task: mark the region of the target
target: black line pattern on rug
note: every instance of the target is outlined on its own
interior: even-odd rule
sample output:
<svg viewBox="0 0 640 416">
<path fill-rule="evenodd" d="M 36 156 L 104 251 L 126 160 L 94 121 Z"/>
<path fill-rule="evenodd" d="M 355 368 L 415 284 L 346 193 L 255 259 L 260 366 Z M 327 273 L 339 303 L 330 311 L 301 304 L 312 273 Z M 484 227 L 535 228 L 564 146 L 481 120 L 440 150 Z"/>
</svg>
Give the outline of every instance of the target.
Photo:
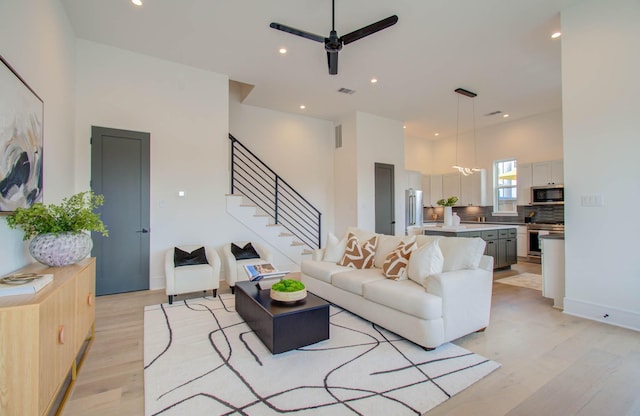
<svg viewBox="0 0 640 416">
<path fill-rule="evenodd" d="M 162 352 L 157 355 L 150 363 L 144 366 L 145 371 L 148 368 L 157 360 L 168 351 L 172 343 L 173 338 L 173 334 L 165 308 L 163 304 L 160 305 L 162 312 L 163 312 L 166 324 L 169 335 L 169 339 L 167 344 Z"/>
<path fill-rule="evenodd" d="M 223 308 L 213 308 L 197 302 L 189 305 L 185 300 L 185 306 L 190 310 L 198 312 L 208 311 L 217 327 L 208 336 L 211 347 L 223 363 L 161 394 L 158 399 L 168 394 L 208 375 L 224 369 L 230 370 L 255 398 L 246 400 L 242 406 L 236 406 L 220 397 L 206 392 L 199 392 L 183 398 L 154 413 L 154 415 L 160 415 L 195 398 L 208 398 L 226 407 L 228 411 L 220 414 L 233 414 L 246 415 L 250 408 L 260 403 L 279 413 L 294 413 L 299 411 L 324 408 L 333 409 L 338 405 L 356 415 L 363 415 L 351 404 L 376 396 L 398 403 L 410 412 L 419 415 L 421 411 L 388 394 L 408 387 L 430 383 L 436 386 L 447 398 L 451 395 L 434 380 L 490 362 L 486 360 L 434 376 L 428 375 L 424 367 L 433 363 L 463 358 L 475 354 L 471 353 L 414 362 L 394 344 L 408 341 L 401 339 L 389 339 L 376 325 L 371 324 L 372 328 L 383 340 L 376 339 L 372 334 L 332 322 L 332 326 L 355 332 L 372 339 L 370 343 L 364 342 L 333 347 L 321 348 L 311 346 L 297 349 L 302 352 L 312 353 L 339 349 L 341 350 L 360 347 L 370 347 L 354 357 L 353 356 L 329 369 L 324 376 L 322 386 L 314 385 L 298 386 L 262 396 L 257 392 L 250 382 L 231 362 L 234 351 L 229 336 L 228 329 L 246 324 L 240 318 L 239 322 L 223 327 L 215 312 L 236 314 L 235 309 L 230 308 L 221 297 L 216 302 L 221 304 Z M 382 371 L 373 372 L 369 375 L 389 374 L 415 369 L 423 375 L 425 379 L 380 391 L 357 387 L 330 384 L 329 379 L 333 374 L 379 348 L 382 344 L 390 345 L 408 365 Z M 329 400 L 324 403 L 310 405 L 297 408 L 280 408 L 273 403 L 273 399 L 298 390 L 306 391 L 323 390 L 334 400 Z M 241 331 L 237 336 L 243 348 L 253 356 L 259 366 L 263 365 L 257 352 L 253 351 L 247 337 L 256 337 L 248 327 L 246 331 Z M 172 345 L 173 333 L 170 320 L 164 307 L 161 305 L 170 339 L 165 349 L 146 366 L 145 370 L 157 361 Z M 228 352 L 226 354 L 216 343 L 213 336 L 217 333 L 221 334 Z M 332 304 L 335 312 L 329 316 L 334 317 L 341 314 L 354 315 Z M 343 399 L 339 397 L 338 392 L 359 392 L 357 396 Z"/>
</svg>

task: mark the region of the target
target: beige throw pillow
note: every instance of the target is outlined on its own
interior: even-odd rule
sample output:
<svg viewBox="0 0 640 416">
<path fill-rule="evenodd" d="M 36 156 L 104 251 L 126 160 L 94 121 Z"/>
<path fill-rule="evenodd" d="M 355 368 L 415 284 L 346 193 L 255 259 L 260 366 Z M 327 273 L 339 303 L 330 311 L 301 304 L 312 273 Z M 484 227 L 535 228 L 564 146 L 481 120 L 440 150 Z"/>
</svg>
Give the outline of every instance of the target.
<svg viewBox="0 0 640 416">
<path fill-rule="evenodd" d="M 360 269 L 371 268 L 374 264 L 374 259 L 378 236 L 376 235 L 360 244 L 359 239 L 352 233 L 348 233 L 347 242 L 344 255 L 338 264 L 344 266 Z"/>
<path fill-rule="evenodd" d="M 401 242 L 387 257 L 383 265 L 383 274 L 388 278 L 394 280 L 407 280 L 407 269 L 412 252 L 417 248 L 415 241 L 408 242 L 410 243 Z"/>
<path fill-rule="evenodd" d="M 443 254 L 439 246 L 439 240 L 431 242 L 420 247 L 411 254 L 408 266 L 408 278 L 425 287 L 425 283 L 428 276 L 443 272 L 444 260 Z"/>
</svg>

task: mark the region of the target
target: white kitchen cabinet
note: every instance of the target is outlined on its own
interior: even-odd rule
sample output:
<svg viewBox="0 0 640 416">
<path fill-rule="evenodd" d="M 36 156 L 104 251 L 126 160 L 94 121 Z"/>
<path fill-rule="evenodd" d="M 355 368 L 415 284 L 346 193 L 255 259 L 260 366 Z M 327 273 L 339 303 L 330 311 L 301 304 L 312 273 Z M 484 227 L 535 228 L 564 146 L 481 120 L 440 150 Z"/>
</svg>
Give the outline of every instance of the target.
<svg viewBox="0 0 640 416">
<path fill-rule="evenodd" d="M 428 205 L 437 206 L 437 201 L 443 198 L 443 175 L 430 175 L 430 194 L 428 202 Z"/>
<path fill-rule="evenodd" d="M 468 176 L 460 175 L 460 193 L 459 197 L 460 199 L 457 205 L 462 206 L 486 206 L 486 169 L 481 169 L 480 171 Z"/>
<path fill-rule="evenodd" d="M 537 162 L 532 164 L 532 186 L 542 186 L 556 184 L 563 184 L 563 160 L 555 160 L 553 161 L 549 161 Z"/>
<path fill-rule="evenodd" d="M 452 196 L 457 196 L 459 199 L 455 206 L 462 206 L 460 198 L 461 194 L 461 188 L 460 173 L 453 173 L 449 174 L 442 175 L 442 198 L 448 198 Z"/>
<path fill-rule="evenodd" d="M 517 205 L 531 205 L 531 193 L 530 188 L 532 185 L 532 164 L 528 163 L 518 163 L 517 168 Z"/>
<path fill-rule="evenodd" d="M 527 226 L 517 226 L 517 236 L 516 234 L 517 242 L 517 257 L 528 257 L 528 241 Z"/>
</svg>

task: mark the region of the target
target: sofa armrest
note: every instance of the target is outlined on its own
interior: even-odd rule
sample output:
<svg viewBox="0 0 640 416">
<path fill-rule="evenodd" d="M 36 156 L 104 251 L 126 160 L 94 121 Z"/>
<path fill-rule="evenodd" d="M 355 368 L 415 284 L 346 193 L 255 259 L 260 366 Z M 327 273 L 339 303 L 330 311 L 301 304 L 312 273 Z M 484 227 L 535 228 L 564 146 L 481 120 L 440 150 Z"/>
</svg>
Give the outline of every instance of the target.
<svg viewBox="0 0 640 416">
<path fill-rule="evenodd" d="M 473 270 L 466 269 L 441 273 L 427 277 L 425 284 L 427 292 L 442 297 L 443 318 L 445 331 L 445 337 L 447 341 L 453 340 L 472 332 L 485 328 L 489 325 L 493 278 L 493 272 L 485 269 L 493 266 L 492 260 L 484 260 L 485 255 L 481 263 L 484 267 Z"/>
<path fill-rule="evenodd" d="M 480 262 L 479 267 L 481 269 L 491 272 L 493 272 L 494 258 L 495 257 L 483 255 Z"/>
</svg>

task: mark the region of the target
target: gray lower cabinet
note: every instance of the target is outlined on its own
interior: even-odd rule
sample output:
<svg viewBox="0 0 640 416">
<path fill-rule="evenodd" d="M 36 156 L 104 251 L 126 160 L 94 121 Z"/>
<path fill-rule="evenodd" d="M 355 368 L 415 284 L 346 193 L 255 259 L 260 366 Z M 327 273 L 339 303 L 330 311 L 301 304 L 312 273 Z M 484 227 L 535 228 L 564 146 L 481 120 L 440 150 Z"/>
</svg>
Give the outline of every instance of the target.
<svg viewBox="0 0 640 416">
<path fill-rule="evenodd" d="M 425 230 L 424 233 L 428 235 L 438 235 L 454 237 L 479 237 L 486 241 L 485 255 L 490 256 L 494 258 L 494 269 L 506 268 L 517 263 L 517 228 L 510 228 L 508 229 L 502 229 L 479 231 L 453 231 Z"/>
</svg>

